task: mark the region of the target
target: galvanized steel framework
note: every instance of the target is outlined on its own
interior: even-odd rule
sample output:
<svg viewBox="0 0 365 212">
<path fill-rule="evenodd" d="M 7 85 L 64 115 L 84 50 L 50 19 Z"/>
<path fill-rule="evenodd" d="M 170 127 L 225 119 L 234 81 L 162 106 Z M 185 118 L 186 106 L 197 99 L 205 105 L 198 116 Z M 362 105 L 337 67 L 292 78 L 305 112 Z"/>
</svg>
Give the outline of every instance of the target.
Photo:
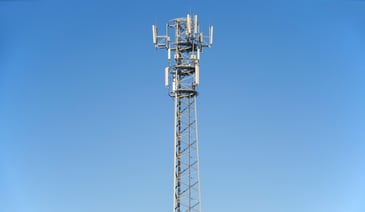
<svg viewBox="0 0 365 212">
<path fill-rule="evenodd" d="M 197 87 L 199 83 L 199 68 L 200 54 L 204 47 L 210 47 L 212 43 L 213 26 L 209 27 L 209 36 L 203 36 L 203 33 L 199 31 L 198 19 L 197 15 L 188 14 L 186 17 L 173 19 L 166 24 L 166 35 L 158 35 L 157 28 L 154 24 L 152 27 L 153 35 L 153 42 L 156 48 L 167 49 L 168 55 L 168 65 L 165 69 L 165 86 L 168 88 L 169 96 L 174 97 L 174 173 L 173 212 L 201 212 L 201 207 L 200 188 L 199 165 L 198 136 L 197 113 L 196 107 Z M 171 37 L 175 37 L 174 41 L 169 40 Z M 173 53 L 173 59 L 170 58 Z"/>
</svg>

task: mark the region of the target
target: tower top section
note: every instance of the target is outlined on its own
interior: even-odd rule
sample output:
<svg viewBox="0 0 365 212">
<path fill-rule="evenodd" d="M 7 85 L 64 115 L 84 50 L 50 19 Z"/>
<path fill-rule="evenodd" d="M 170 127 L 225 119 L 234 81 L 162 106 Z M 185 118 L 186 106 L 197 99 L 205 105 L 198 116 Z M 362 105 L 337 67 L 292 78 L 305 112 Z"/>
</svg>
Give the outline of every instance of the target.
<svg viewBox="0 0 365 212">
<path fill-rule="evenodd" d="M 198 15 L 188 14 L 186 17 L 172 19 L 166 24 L 165 35 L 160 35 L 157 25 L 152 25 L 153 42 L 156 48 L 169 49 L 173 51 L 177 48 L 181 46 L 186 46 L 186 47 L 190 46 L 194 48 L 193 50 L 200 49 L 201 51 L 203 47 L 210 47 L 213 43 L 213 27 L 211 24 L 209 27 L 209 33 L 206 37 L 200 30 L 198 19 Z M 175 37 L 175 40 L 171 40 L 172 37 Z"/>
<path fill-rule="evenodd" d="M 168 65 L 165 69 L 165 85 L 168 89 L 170 97 L 187 98 L 197 96 L 197 87 L 199 83 L 200 58 L 200 54 L 205 47 L 210 47 L 213 43 L 213 26 L 209 26 L 209 33 L 206 37 L 200 30 L 197 15 L 187 14 L 186 17 L 172 19 L 166 24 L 165 33 L 164 35 L 160 35 L 156 25 L 152 25 L 153 42 L 156 48 L 163 49 L 167 49 Z"/>
</svg>

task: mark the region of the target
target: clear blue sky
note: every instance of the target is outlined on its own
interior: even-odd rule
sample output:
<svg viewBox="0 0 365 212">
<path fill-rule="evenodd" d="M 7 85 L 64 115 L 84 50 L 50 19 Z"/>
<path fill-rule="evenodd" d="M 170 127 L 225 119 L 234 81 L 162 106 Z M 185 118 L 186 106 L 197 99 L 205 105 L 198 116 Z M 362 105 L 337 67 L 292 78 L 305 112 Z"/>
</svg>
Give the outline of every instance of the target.
<svg viewBox="0 0 365 212">
<path fill-rule="evenodd" d="M 59 1 L 33 0 L 13 1 L 0 1 L 0 212 L 113 212 L 172 211 L 173 157 L 173 104 L 164 87 L 163 70 L 166 64 L 166 52 L 155 50 L 152 43 L 151 24 L 155 23 L 162 27 L 167 20 L 194 12 L 199 14 L 201 27 L 206 31 L 209 24 L 215 25 L 215 42 L 213 48 L 203 52 L 201 63 L 201 80 L 198 106 L 203 210 L 207 212 L 365 212 L 365 2 L 353 0 L 279 1 L 147 1 L 87 0 Z"/>
</svg>

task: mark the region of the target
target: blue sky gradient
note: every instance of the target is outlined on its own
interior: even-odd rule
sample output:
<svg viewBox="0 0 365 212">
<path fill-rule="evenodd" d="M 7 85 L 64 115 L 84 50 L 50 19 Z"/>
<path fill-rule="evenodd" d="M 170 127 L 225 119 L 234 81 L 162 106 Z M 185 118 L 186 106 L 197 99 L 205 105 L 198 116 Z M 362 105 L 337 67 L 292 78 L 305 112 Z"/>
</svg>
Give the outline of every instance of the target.
<svg viewBox="0 0 365 212">
<path fill-rule="evenodd" d="M 79 212 L 172 211 L 173 157 L 173 103 L 164 87 L 163 70 L 167 63 L 166 52 L 155 50 L 152 43 L 151 24 L 158 24 L 162 29 L 167 20 L 193 12 L 199 15 L 201 29 L 206 33 L 210 23 L 215 27 L 214 46 L 202 53 L 198 106 L 200 149 L 202 202 L 203 210 L 209 212 L 235 211 L 266 212 L 365 212 L 365 7 L 365 2 L 356 0 L 282 1 L 144 1 L 88 0 L 64 1 L 25 0 L 21 1 L 0 1 L 0 212 Z"/>
</svg>

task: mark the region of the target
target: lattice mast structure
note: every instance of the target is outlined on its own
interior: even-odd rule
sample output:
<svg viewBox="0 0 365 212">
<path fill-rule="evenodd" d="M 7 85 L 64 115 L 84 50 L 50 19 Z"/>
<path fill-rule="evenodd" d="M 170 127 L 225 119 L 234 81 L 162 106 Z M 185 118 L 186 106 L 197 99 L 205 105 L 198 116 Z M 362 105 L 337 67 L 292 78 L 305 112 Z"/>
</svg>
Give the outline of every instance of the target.
<svg viewBox="0 0 365 212">
<path fill-rule="evenodd" d="M 198 131 L 197 119 L 196 100 L 198 94 L 197 87 L 199 84 L 199 69 L 200 55 L 204 47 L 211 47 L 213 40 L 213 26 L 209 26 L 209 35 L 205 37 L 199 28 L 198 15 L 189 14 L 185 17 L 172 19 L 166 25 L 166 35 L 159 35 L 156 24 L 152 26 L 153 38 L 153 42 L 156 48 L 167 49 L 168 65 L 165 69 L 165 86 L 167 87 L 169 96 L 174 97 L 174 172 L 173 205 L 173 212 L 201 212 L 200 182 L 199 171 Z M 174 37 L 174 41 L 170 39 Z"/>
</svg>

